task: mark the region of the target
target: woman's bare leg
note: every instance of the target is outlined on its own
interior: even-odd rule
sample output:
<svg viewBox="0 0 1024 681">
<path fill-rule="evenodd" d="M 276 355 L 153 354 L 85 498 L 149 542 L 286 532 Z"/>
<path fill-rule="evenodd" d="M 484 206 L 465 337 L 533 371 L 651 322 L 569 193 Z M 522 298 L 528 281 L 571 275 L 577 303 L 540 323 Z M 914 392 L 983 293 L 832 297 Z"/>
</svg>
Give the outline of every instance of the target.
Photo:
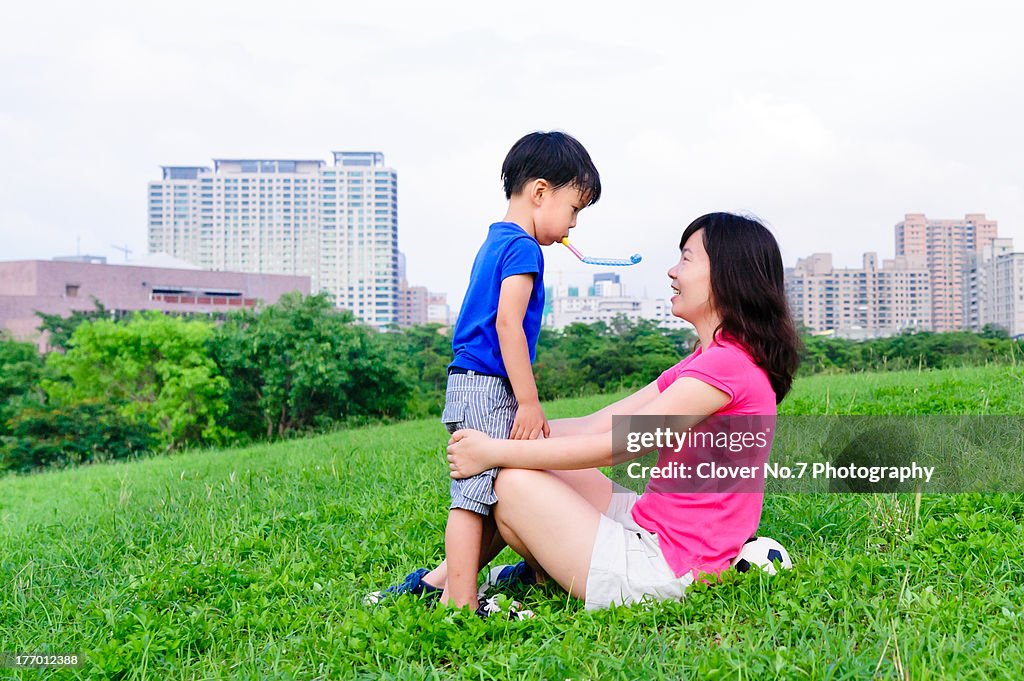
<svg viewBox="0 0 1024 681">
<path fill-rule="evenodd" d="M 585 599 L 587 577 L 601 513 L 586 498 L 563 479 L 547 471 L 504 469 L 499 473 L 495 483 L 495 492 L 499 500 L 494 509 L 499 531 L 510 547 L 557 582 L 568 592 L 580 599 Z"/>
<path fill-rule="evenodd" d="M 608 509 L 613 491 L 612 481 L 597 469 L 591 469 L 548 471 L 562 480 L 587 500 L 598 512 L 603 513 Z"/>
<path fill-rule="evenodd" d="M 549 472 L 564 482 L 577 492 L 592 506 L 601 513 L 607 510 L 612 496 L 612 481 L 596 469 L 552 471 Z M 486 530 L 479 563 L 481 569 L 491 561 L 507 544 L 500 533 L 494 532 L 491 540 L 487 541 Z M 447 581 L 447 561 L 443 561 L 423 578 L 429 585 L 444 588 Z M 539 583 L 545 581 L 545 573 L 532 563 Z M 489 518 L 488 522 L 493 522 L 493 518 Z"/>
</svg>

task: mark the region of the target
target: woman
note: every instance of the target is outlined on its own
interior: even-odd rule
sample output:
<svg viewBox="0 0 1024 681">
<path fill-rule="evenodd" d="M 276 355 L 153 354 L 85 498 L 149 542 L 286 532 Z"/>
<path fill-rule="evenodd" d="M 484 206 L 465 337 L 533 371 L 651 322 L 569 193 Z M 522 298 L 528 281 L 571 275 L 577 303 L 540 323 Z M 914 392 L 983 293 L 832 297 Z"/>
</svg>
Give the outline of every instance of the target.
<svg viewBox="0 0 1024 681">
<path fill-rule="evenodd" d="M 516 570 L 515 579 L 529 582 L 534 575 L 551 577 L 591 609 L 649 599 L 679 598 L 699 574 L 715 574 L 727 568 L 745 540 L 755 533 L 760 517 L 764 487 L 743 492 L 705 493 L 684 492 L 653 480 L 641 496 L 617 485 L 595 468 L 621 461 L 626 451 L 612 440 L 612 415 L 681 415 L 696 423 L 707 416 L 747 415 L 774 419 L 777 404 L 789 391 L 798 362 L 798 337 L 786 306 L 781 255 L 774 237 L 756 220 L 724 213 L 701 216 L 687 227 L 680 242 L 680 261 L 667 272 L 675 294 L 671 300 L 673 314 L 693 324 L 699 339 L 697 350 L 640 391 L 590 416 L 552 422 L 550 439 L 526 441 L 492 440 L 478 431 L 457 431 L 447 447 L 451 477 L 461 479 L 492 467 L 502 467 L 494 486 L 498 500 L 494 513 L 501 536 L 533 570 Z M 753 459 L 764 462 L 771 444 L 771 436 Z M 664 449 L 658 462 L 667 460 Z"/>
</svg>

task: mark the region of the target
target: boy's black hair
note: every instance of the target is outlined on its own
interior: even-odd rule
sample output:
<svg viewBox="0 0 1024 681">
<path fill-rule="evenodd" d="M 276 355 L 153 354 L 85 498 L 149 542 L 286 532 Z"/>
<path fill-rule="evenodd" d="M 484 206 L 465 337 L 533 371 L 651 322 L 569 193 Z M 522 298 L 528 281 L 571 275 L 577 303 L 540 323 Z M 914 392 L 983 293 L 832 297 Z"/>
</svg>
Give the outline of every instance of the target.
<svg viewBox="0 0 1024 681">
<path fill-rule="evenodd" d="M 544 179 L 557 189 L 571 184 L 579 188 L 588 206 L 598 202 L 601 192 L 600 176 L 589 154 L 580 142 L 565 132 L 533 132 L 523 137 L 514 144 L 503 162 L 501 173 L 507 200 L 522 191 L 527 182 L 536 179 Z"/>
</svg>

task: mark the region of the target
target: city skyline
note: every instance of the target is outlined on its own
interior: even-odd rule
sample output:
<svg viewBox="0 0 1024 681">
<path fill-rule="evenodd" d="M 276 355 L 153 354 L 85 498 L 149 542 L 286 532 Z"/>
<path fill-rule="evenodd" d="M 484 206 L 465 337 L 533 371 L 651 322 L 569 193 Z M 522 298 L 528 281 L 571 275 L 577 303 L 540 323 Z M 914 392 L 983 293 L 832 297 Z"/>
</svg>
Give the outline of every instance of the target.
<svg viewBox="0 0 1024 681">
<path fill-rule="evenodd" d="M 786 293 L 794 319 L 812 333 L 825 333 L 855 339 L 889 336 L 909 331 L 947 332 L 965 330 L 979 331 L 988 325 L 997 326 L 1016 338 L 1024 332 L 1024 253 L 1015 251 L 1012 238 L 1000 238 L 998 221 L 978 213 L 958 218 L 938 218 L 912 212 L 894 226 L 896 257 L 879 261 L 876 252 L 865 251 L 861 268 L 835 267 L 831 253 L 813 253 L 785 270 Z"/>
<path fill-rule="evenodd" d="M 1000 234 L 1024 245 L 1024 181 L 1009 150 L 1020 145 L 1024 48 L 1014 35 L 1024 10 L 982 3 L 965 8 L 943 3 L 870 4 L 835 24 L 821 5 L 717 7 L 654 6 L 634 23 L 598 9 L 546 4 L 543 13 L 454 12 L 435 5 L 395 13 L 384 6 L 312 5 L 288 21 L 280 21 L 280 8 L 226 2 L 215 6 L 184 3 L 152 7 L 110 2 L 96 8 L 66 3 L 56 11 L 29 5 L 15 6 L 2 31 L 4 113 L 0 120 L 6 162 L 0 170 L 0 260 L 47 258 L 81 252 L 123 261 L 115 246 L 146 252 L 146 185 L 160 165 L 201 163 L 210 158 L 321 158 L 325 149 L 380 149 L 399 173 L 399 248 L 409 255 L 408 280 L 449 294 L 454 311 L 464 292 L 470 261 L 489 224 L 505 214 L 498 168 L 511 143 L 528 130 L 557 128 L 572 132 L 588 147 L 605 181 L 602 200 L 582 213 L 573 241 L 586 253 L 617 258 L 639 251 L 645 261 L 621 272 L 628 289 L 654 297 L 666 294 L 672 247 L 688 221 L 712 209 L 754 213 L 767 221 L 779 238 L 787 266 L 814 252 L 832 252 L 837 267 L 856 267 L 864 249 L 894 257 L 892 228 L 907 212 L 948 217 L 983 212 L 1000 222 Z M 592 273 L 559 246 L 545 251 L 548 272 Z"/>
</svg>

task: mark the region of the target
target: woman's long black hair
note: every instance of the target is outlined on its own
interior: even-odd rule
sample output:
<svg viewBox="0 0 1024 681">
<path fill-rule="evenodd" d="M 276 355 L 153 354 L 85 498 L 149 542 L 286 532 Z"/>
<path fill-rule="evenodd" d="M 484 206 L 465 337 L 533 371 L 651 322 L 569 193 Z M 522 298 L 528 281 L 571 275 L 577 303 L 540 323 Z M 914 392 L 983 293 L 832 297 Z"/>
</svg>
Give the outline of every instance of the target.
<svg viewBox="0 0 1024 681">
<path fill-rule="evenodd" d="M 744 346 L 757 364 L 767 373 L 778 404 L 789 391 L 799 363 L 800 340 L 790 313 L 784 289 L 784 274 L 781 253 L 774 236 L 758 220 L 727 213 L 710 213 L 697 218 L 685 229 L 680 242 L 680 250 L 695 232 L 703 229 L 703 244 L 710 260 L 710 282 L 714 308 L 721 317 L 721 323 L 714 334 L 728 337 Z"/>
</svg>

